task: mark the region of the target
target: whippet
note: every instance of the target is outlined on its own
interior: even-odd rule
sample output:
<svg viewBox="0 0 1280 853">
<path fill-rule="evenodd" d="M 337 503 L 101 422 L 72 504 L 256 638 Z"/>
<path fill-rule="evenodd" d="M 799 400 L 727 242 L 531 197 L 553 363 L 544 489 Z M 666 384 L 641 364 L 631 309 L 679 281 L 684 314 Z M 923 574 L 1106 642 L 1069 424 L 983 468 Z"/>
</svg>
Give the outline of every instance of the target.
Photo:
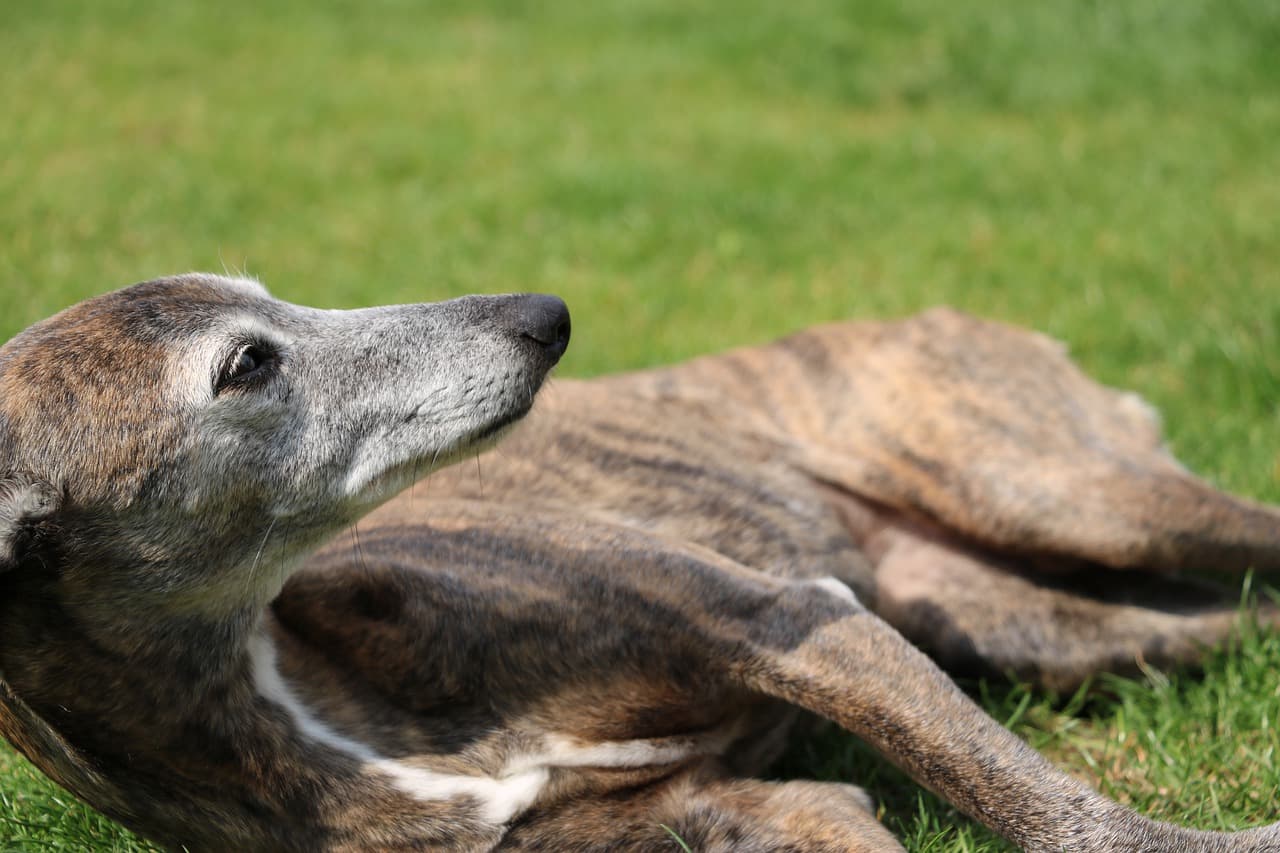
<svg viewBox="0 0 1280 853">
<path fill-rule="evenodd" d="M 569 313 L 554 296 L 502 296 L 346 312 L 312 310 L 275 300 L 255 283 L 194 274 L 135 286 L 82 303 L 19 334 L 0 352 L 0 731 L 45 773 L 108 815 L 162 844 L 194 850 L 508 850 L 609 851 L 678 849 L 671 832 L 696 851 L 881 851 L 898 847 L 853 785 L 752 780 L 776 754 L 797 707 L 853 731 L 956 806 L 1029 851 L 1280 851 L 1280 824 L 1228 835 L 1148 821 L 1059 770 L 981 711 L 912 641 L 950 667 L 1014 673 L 1062 688 L 1100 670 L 1187 660 L 1231 631 L 1236 608 L 1207 588 L 1164 577 L 1184 568 L 1273 570 L 1280 564 L 1278 511 L 1227 496 L 1190 476 L 1162 447 L 1155 415 L 1138 398 L 1093 384 L 1046 338 L 943 310 L 888 324 L 841 324 L 667 369 L 584 382 L 559 381 L 526 424 L 480 466 L 441 467 L 486 448 L 526 413 L 569 339 Z"/>
</svg>

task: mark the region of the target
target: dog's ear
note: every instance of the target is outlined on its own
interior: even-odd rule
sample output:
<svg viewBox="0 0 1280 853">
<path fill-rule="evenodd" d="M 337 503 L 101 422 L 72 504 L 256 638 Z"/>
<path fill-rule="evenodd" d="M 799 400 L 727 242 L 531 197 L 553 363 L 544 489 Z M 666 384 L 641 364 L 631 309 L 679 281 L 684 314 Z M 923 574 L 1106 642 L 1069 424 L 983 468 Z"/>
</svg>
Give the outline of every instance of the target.
<svg viewBox="0 0 1280 853">
<path fill-rule="evenodd" d="M 50 483 L 24 474 L 10 473 L 0 476 L 0 573 L 15 566 L 20 559 L 25 545 L 40 524 L 49 520 L 61 505 L 61 492 Z"/>
</svg>

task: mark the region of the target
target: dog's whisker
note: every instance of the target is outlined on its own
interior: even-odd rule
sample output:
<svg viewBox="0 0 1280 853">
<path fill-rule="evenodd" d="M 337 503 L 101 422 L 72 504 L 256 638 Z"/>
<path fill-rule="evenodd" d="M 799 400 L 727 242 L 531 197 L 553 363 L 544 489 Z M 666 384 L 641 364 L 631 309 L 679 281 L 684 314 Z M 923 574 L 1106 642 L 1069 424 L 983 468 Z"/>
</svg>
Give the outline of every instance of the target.
<svg viewBox="0 0 1280 853">
<path fill-rule="evenodd" d="M 246 576 L 245 585 L 246 600 L 252 600 L 256 598 L 254 580 L 265 548 L 278 519 L 273 516 L 270 521 L 254 556 Z"/>
</svg>

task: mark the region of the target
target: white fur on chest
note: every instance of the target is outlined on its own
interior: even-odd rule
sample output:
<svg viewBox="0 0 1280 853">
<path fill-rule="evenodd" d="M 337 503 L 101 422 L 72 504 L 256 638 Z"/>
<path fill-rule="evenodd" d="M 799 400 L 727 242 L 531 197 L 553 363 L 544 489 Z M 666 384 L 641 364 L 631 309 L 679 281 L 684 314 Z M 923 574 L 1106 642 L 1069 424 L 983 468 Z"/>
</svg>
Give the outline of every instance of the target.
<svg viewBox="0 0 1280 853">
<path fill-rule="evenodd" d="M 301 734 L 316 743 L 346 754 L 360 762 L 365 770 L 382 775 L 396 788 L 422 801 L 445 801 L 464 796 L 476 802 L 484 821 L 503 825 L 529 808 L 549 781 L 551 768 L 588 767 L 635 768 L 674 763 L 695 755 L 704 755 L 723 749 L 732 734 L 728 732 L 703 738 L 680 738 L 649 741 L 579 742 L 567 736 L 551 734 L 544 738 L 542 749 L 513 755 L 496 775 L 471 775 L 442 773 L 421 768 L 380 754 L 369 745 L 338 732 L 316 716 L 294 693 L 278 671 L 274 642 L 261 631 L 251 638 L 249 648 L 254 683 L 259 694 L 287 711 Z"/>
</svg>

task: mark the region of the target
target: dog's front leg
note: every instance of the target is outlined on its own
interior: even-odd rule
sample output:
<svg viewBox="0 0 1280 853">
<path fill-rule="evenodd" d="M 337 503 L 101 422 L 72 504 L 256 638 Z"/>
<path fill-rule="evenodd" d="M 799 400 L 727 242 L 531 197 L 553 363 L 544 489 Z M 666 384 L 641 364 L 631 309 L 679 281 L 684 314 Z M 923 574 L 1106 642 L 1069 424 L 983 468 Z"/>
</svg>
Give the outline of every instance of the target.
<svg viewBox="0 0 1280 853">
<path fill-rule="evenodd" d="M 1113 802 L 1056 767 L 985 713 L 927 658 L 881 619 L 822 583 L 801 583 L 780 593 L 769 614 L 755 614 L 740 649 L 735 675 L 754 690 L 789 701 L 827 717 L 862 737 L 917 779 L 978 820 L 1030 851 L 1178 851 L 1209 853 L 1280 851 L 1280 825 L 1234 834 L 1202 832 L 1151 821 Z"/>
</svg>

